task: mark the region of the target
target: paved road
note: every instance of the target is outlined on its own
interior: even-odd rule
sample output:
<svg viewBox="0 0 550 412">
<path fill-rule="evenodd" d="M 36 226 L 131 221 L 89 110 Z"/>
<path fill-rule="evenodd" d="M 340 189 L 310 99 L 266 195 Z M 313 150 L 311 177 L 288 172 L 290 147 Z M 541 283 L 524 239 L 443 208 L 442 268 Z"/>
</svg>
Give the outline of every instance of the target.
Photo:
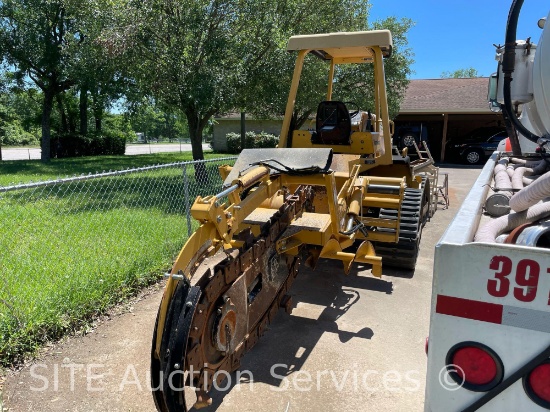
<svg viewBox="0 0 550 412">
<path fill-rule="evenodd" d="M 191 152 L 191 144 L 132 144 L 126 146 L 126 155 L 131 155 L 148 154 L 168 152 Z M 35 148 L 2 148 L 2 160 L 31 160 L 40 159 L 41 149 Z M 203 149 L 210 149 L 209 144 L 203 144 Z"/>
<path fill-rule="evenodd" d="M 2 147 L 2 160 L 6 161 L 9 160 L 33 160 L 40 159 L 41 150 L 36 148 L 11 148 L 7 149 Z"/>
<path fill-rule="evenodd" d="M 356 270 L 345 277 L 338 262 L 320 261 L 316 271 L 302 270 L 291 290 L 295 306 L 291 316 L 281 311 L 262 339 L 243 359 L 239 383 L 234 373 L 228 390 L 214 393 L 212 406 L 202 411 L 232 411 L 245 412 L 268 411 L 423 411 L 426 362 L 424 343 L 428 333 L 434 248 L 481 169 L 459 168 L 441 169 L 449 174 L 451 207 L 447 210 L 439 210 L 424 229 L 420 256 L 414 277 L 385 267 L 382 279 L 373 278 L 368 270 Z M 151 335 L 162 290 L 156 290 L 134 305 L 126 313 L 112 317 L 87 336 L 71 338 L 54 346 L 39 360 L 8 377 L 4 394 L 6 405 L 10 411 L 155 411 L 147 384 Z"/>
<path fill-rule="evenodd" d="M 125 155 L 132 155 L 145 154 L 167 152 L 190 152 L 192 149 L 190 144 L 137 144 L 133 145 L 127 145 Z M 210 144 L 202 144 L 203 149 L 210 149 Z"/>
</svg>

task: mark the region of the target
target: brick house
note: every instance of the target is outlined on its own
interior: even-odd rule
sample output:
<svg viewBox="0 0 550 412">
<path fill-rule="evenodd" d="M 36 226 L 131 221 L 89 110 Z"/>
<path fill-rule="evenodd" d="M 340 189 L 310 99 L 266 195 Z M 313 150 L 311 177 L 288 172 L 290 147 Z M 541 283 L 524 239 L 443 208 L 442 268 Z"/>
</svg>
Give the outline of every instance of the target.
<svg viewBox="0 0 550 412">
<path fill-rule="evenodd" d="M 500 113 L 491 112 L 487 99 L 488 78 L 479 78 L 411 80 L 400 109 L 400 113 L 394 120 L 396 125 L 415 124 L 422 123 L 423 127 L 427 127 L 429 144 L 432 154 L 436 160 L 440 160 L 444 155 L 443 150 L 446 141 L 458 138 L 479 127 L 490 126 L 503 126 L 503 121 Z M 236 113 L 216 118 L 213 133 L 213 148 L 219 151 L 226 150 L 226 134 L 230 132 L 240 133 L 240 114 Z M 259 120 L 246 117 L 246 131 L 264 131 L 277 135 L 281 132 L 282 119 L 268 120 Z"/>
</svg>

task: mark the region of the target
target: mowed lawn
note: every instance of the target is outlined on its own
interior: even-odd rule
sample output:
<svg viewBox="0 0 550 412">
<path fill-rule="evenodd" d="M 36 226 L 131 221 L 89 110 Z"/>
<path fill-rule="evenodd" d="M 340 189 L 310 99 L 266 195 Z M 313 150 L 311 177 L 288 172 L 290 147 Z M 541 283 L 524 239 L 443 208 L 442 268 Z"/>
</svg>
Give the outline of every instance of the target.
<svg viewBox="0 0 550 412">
<path fill-rule="evenodd" d="M 131 168 L 153 165 L 193 160 L 191 152 L 182 153 L 161 153 L 148 155 L 120 156 L 99 156 L 64 159 L 52 159 L 49 163 L 45 164 L 37 160 L 11 161 L 0 161 L 0 186 L 9 186 L 14 184 L 56 179 L 76 175 Z M 230 155 L 206 151 L 204 155 L 205 159 L 210 159 L 224 157 Z"/>
<path fill-rule="evenodd" d="M 193 201 L 197 195 L 213 194 L 220 187 L 221 181 L 216 168 L 233 160 L 207 163 L 209 182 L 195 182 L 194 167 L 187 167 L 187 181 L 185 185 L 181 167 L 173 167 L 145 172 L 15 191 L 0 194 L 0 365 L 7 366 L 22 359 L 46 341 L 81 327 L 91 319 L 155 280 L 168 268 L 187 238 L 186 200 Z M 0 166 L 0 171 L 21 169 L 23 179 L 56 176 L 59 169 L 70 170 L 70 174 L 86 173 L 95 166 L 107 170 L 116 168 L 114 156 L 107 158 L 60 160 L 45 166 L 31 162 Z M 132 156 L 132 164 L 125 163 L 123 167 L 180 161 L 183 155 Z M 3 174 L 2 183 L 8 178 Z"/>
</svg>

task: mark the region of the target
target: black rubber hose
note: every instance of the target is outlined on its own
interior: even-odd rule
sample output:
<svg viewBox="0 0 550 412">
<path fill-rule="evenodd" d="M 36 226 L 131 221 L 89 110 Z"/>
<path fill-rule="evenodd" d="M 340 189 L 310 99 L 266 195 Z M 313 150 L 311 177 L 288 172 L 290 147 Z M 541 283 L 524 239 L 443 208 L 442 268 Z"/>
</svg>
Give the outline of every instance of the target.
<svg viewBox="0 0 550 412">
<path fill-rule="evenodd" d="M 520 11 L 523 4 L 523 0 L 514 0 L 511 6 L 508 18 L 506 30 L 505 45 L 502 64 L 502 69 L 504 76 L 503 90 L 504 100 L 504 109 L 508 117 L 519 132 L 531 141 L 537 143 L 539 137 L 534 134 L 523 125 L 517 118 L 513 110 L 511 98 L 511 87 L 512 76 L 515 66 L 515 53 L 517 26 Z"/>
</svg>

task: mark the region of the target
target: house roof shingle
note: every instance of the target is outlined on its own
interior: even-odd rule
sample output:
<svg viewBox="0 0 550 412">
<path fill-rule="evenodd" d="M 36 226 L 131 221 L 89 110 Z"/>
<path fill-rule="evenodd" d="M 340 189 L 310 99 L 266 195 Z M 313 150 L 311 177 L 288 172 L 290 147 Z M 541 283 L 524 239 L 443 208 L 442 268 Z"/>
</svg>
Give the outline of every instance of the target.
<svg viewBox="0 0 550 412">
<path fill-rule="evenodd" d="M 485 77 L 477 78 L 411 80 L 400 108 L 400 114 L 427 113 L 491 113 L 487 99 L 487 89 L 489 79 Z"/>
</svg>

